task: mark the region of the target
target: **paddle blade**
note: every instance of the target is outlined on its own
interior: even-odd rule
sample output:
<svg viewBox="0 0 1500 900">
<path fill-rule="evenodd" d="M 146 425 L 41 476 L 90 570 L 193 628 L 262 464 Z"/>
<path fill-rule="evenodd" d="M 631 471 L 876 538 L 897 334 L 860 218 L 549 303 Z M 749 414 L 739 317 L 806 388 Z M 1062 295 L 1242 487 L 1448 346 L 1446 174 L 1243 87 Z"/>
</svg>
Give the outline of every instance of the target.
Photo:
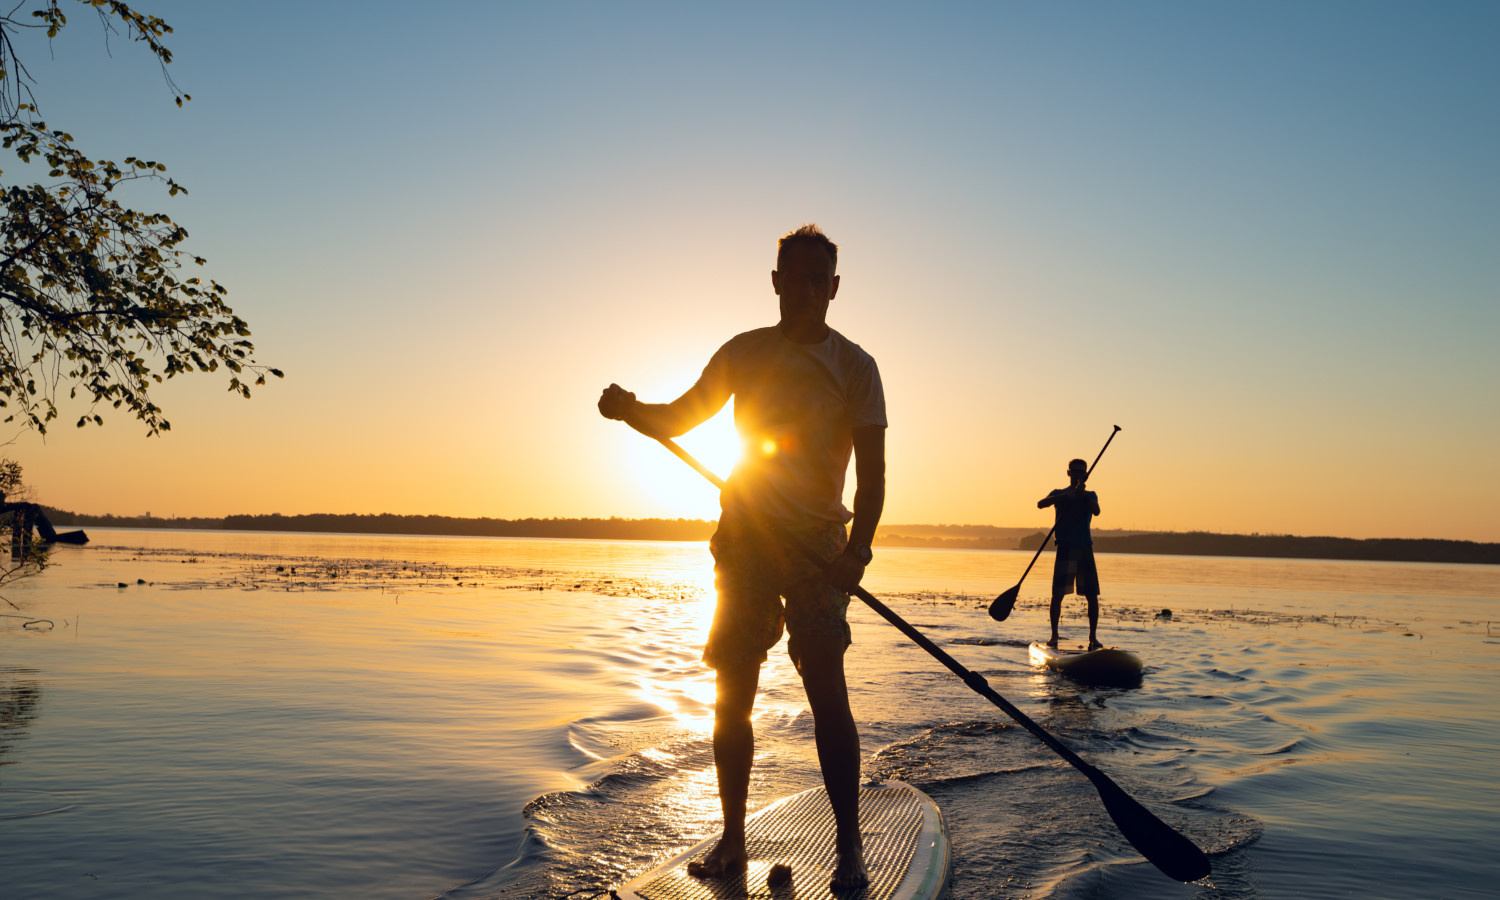
<svg viewBox="0 0 1500 900">
<path fill-rule="evenodd" d="M 989 615 L 996 621 L 1005 621 L 1011 613 L 1018 598 L 1019 584 L 999 595 L 991 604 L 989 608 Z"/>
<path fill-rule="evenodd" d="M 1106 809 L 1123 835 L 1145 858 L 1170 878 L 1183 882 L 1193 882 L 1209 876 L 1211 869 L 1207 855 L 1191 841 L 1168 825 L 1133 798 L 1106 776 L 1090 766 L 1084 773 L 1094 784 Z"/>
</svg>

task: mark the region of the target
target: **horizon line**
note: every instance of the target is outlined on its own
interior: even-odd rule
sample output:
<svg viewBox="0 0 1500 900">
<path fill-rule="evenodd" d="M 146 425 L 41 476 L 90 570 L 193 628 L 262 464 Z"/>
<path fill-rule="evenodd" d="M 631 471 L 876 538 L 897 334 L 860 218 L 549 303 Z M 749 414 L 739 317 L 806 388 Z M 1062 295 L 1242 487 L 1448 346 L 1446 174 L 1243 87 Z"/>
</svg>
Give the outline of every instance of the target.
<svg viewBox="0 0 1500 900">
<path fill-rule="evenodd" d="M 547 522 L 554 523 L 678 523 L 686 525 L 713 525 L 718 519 L 657 516 L 639 517 L 613 516 L 528 516 L 512 518 L 489 516 L 458 516 L 430 513 L 243 513 L 235 513 L 218 516 L 157 516 L 148 512 L 137 515 L 122 515 L 111 513 L 81 513 L 38 504 L 61 518 L 178 522 L 225 522 L 231 519 L 303 519 L 326 518 L 365 519 L 414 519 L 501 523 Z M 1328 534 L 1298 534 L 1290 532 L 1260 532 L 1216 531 L 1204 528 L 1175 529 L 1129 528 L 1094 528 L 1094 533 L 1102 535 L 1139 534 L 1180 535 L 1198 534 L 1250 538 L 1292 538 L 1361 541 L 1419 541 L 1465 543 L 1480 545 L 1500 545 L 1500 542 L 1464 538 L 1402 537 L 1381 537 L 1359 538 Z M 1014 525 L 997 525 L 982 523 L 928 523 L 904 522 L 878 525 L 877 538 L 884 530 L 900 528 L 946 529 L 984 529 L 1031 534 L 1046 530 L 1040 526 Z M 74 523 L 60 522 L 57 524 L 93 524 L 104 527 L 103 523 Z"/>
</svg>

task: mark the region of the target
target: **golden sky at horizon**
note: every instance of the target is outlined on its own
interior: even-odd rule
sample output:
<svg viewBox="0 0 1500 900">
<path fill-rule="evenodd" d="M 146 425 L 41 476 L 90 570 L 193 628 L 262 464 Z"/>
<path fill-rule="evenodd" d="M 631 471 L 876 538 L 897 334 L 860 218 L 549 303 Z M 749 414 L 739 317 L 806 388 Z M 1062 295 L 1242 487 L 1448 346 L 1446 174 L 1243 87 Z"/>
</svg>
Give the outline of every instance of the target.
<svg viewBox="0 0 1500 900">
<path fill-rule="evenodd" d="M 1069 457 L 1093 458 L 1115 424 L 1123 426 L 1091 482 L 1104 508 L 1097 527 L 1500 541 L 1500 492 L 1483 468 L 1500 454 L 1500 263 L 1496 263 L 1500 119 L 1473 114 L 1500 99 L 1500 11 L 1484 6 L 1358 5 L 954 7 L 939 13 L 877 4 L 842 13 L 785 8 L 426 8 L 419 20 L 394 5 L 356 17 L 313 6 L 289 22 L 178 0 L 147 5 L 174 26 L 172 76 L 195 100 L 178 111 L 139 47 L 104 44 L 88 21 L 56 42 L 25 47 L 46 113 L 96 156 L 160 158 L 192 194 L 139 200 L 173 214 L 253 330 L 259 359 L 288 373 L 246 403 L 226 394 L 217 374 L 178 380 L 158 392 L 174 429 L 149 440 L 134 421 L 105 413 L 104 428 L 73 429 L 74 405 L 48 435 L 6 434 L 41 503 L 78 512 L 171 516 L 326 512 L 518 517 L 716 517 L 716 492 L 664 449 L 594 411 L 598 391 L 612 380 L 656 402 L 677 397 L 729 336 L 776 321 L 769 275 L 779 234 L 816 221 L 844 248 L 830 323 L 879 360 L 889 406 L 887 523 L 1047 525 L 1035 500 L 1062 484 Z M 680 442 L 727 475 L 728 412 Z"/>
</svg>

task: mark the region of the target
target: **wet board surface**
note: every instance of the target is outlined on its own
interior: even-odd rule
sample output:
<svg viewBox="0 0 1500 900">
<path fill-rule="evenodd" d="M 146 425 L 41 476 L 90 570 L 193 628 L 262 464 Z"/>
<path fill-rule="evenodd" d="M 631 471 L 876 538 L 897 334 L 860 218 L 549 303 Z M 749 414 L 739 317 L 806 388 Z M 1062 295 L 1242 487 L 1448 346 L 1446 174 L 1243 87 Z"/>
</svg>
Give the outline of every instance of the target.
<svg viewBox="0 0 1500 900">
<path fill-rule="evenodd" d="M 1032 665 L 1050 668 L 1082 680 L 1103 683 L 1126 683 L 1140 680 L 1143 669 L 1142 661 L 1134 654 L 1119 648 L 1108 647 L 1092 651 L 1082 649 L 1052 648 L 1041 642 L 1032 642 L 1029 647 L 1029 654 Z"/>
<path fill-rule="evenodd" d="M 929 900 L 942 894 L 948 879 L 950 849 L 946 826 L 937 805 L 919 790 L 903 782 L 888 781 L 862 786 L 860 796 L 861 833 L 871 884 L 863 891 L 835 896 L 828 888 L 835 860 L 833 811 L 822 787 L 781 799 L 747 818 L 748 870 L 742 875 L 724 879 L 696 879 L 686 873 L 686 864 L 707 854 L 719 840 L 718 833 L 617 890 L 621 900 L 742 900 L 746 898 L 766 898 L 890 900 Z M 792 867 L 792 883 L 772 889 L 767 883 L 768 872 L 778 862 Z"/>
</svg>

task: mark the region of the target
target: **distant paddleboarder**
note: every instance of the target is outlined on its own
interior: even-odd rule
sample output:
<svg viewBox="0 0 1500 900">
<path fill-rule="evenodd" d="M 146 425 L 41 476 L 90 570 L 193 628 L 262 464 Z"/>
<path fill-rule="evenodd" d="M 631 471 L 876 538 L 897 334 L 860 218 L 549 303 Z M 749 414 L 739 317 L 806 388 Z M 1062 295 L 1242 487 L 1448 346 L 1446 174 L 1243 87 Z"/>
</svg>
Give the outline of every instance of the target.
<svg viewBox="0 0 1500 900">
<path fill-rule="evenodd" d="M 1089 650 L 1099 649 L 1102 645 L 1097 638 L 1099 610 L 1099 581 L 1092 548 L 1091 518 L 1100 514 L 1098 494 L 1084 489 L 1089 467 L 1084 459 L 1072 459 L 1068 465 L 1069 487 L 1052 491 L 1037 504 L 1038 508 L 1054 507 L 1056 552 L 1050 609 L 1051 636 L 1047 642 L 1048 647 L 1057 647 L 1059 640 L 1059 622 L 1063 597 L 1074 591 L 1086 597 L 1088 605 Z"/>
<path fill-rule="evenodd" d="M 744 822 L 755 745 L 751 719 L 761 665 L 786 628 L 790 655 L 803 682 L 812 711 L 820 768 L 835 817 L 837 859 L 830 887 L 839 892 L 862 889 L 869 882 L 859 830 L 859 739 L 849 704 L 843 661 L 851 636 L 846 618 L 849 596 L 873 558 L 870 546 L 883 508 L 886 414 L 881 380 L 873 357 L 826 324 L 826 314 L 839 286 L 836 245 L 814 225 L 805 225 L 781 238 L 771 281 L 779 299 L 780 323 L 735 336 L 714 354 L 696 384 L 671 404 L 647 404 L 614 383 L 604 390 L 597 406 L 604 417 L 624 421 L 651 437 L 677 437 L 710 418 L 733 396 L 735 424 L 746 450 L 721 495 L 722 518 L 709 546 L 715 560 L 717 606 L 703 658 L 716 671 L 717 689 L 713 743 L 725 827 L 719 844 L 687 870 L 700 879 L 734 878 L 747 870 L 748 858 Z M 773 522 L 832 562 L 826 574 L 762 526 Z M 852 518 L 843 504 L 844 480 L 852 452 L 857 481 Z"/>
</svg>

